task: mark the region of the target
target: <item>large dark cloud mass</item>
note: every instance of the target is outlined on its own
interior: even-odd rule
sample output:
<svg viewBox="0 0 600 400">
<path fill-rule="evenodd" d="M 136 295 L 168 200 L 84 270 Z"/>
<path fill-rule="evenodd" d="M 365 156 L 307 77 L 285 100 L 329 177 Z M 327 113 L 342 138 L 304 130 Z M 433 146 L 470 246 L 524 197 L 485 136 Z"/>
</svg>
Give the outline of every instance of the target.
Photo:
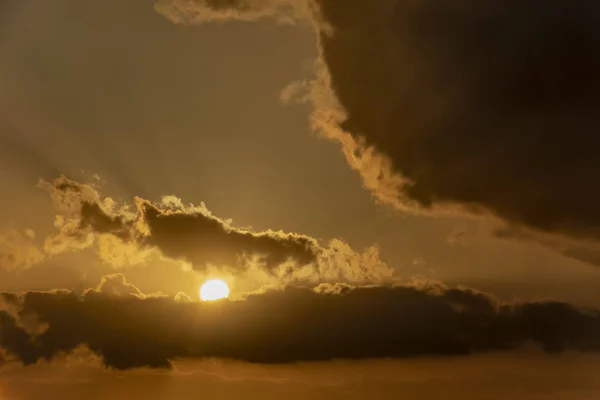
<svg viewBox="0 0 600 400">
<path fill-rule="evenodd" d="M 323 33 L 320 40 L 334 91 L 347 113 L 343 128 L 389 156 L 395 169 L 413 182 L 405 187 L 405 194 L 425 207 L 444 202 L 487 207 L 510 221 L 545 230 L 563 230 L 575 235 L 598 235 L 600 226 L 600 191 L 595 183 L 600 173 L 600 112 L 600 4 L 587 0 L 470 0 L 458 2 L 450 0 L 381 0 L 352 2 L 329 0 L 317 0 L 323 18 L 333 29 L 333 34 Z"/>
<path fill-rule="evenodd" d="M 498 304 L 486 295 L 465 289 L 452 289 L 437 285 L 354 287 L 325 284 L 315 289 L 289 287 L 284 290 L 251 295 L 246 300 L 211 303 L 185 302 L 162 297 L 146 297 L 122 279 L 112 276 L 97 288 L 79 295 L 71 291 L 29 292 L 20 296 L 2 294 L 3 303 L 11 306 L 0 309 L 0 345 L 8 356 L 29 364 L 41 359 L 51 360 L 62 352 L 69 352 L 83 344 L 102 357 L 106 366 L 121 369 L 145 366 L 168 368 L 172 359 L 186 357 L 219 357 L 266 363 L 327 360 L 337 358 L 363 359 L 363 358 L 466 355 L 474 352 L 512 350 L 534 342 L 550 353 L 566 350 L 600 351 L 600 312 L 584 311 L 563 303 L 548 302 L 513 304 Z M 25 326 L 23 320 L 34 320 L 43 325 L 43 330 Z"/>
<path fill-rule="evenodd" d="M 250 10 L 264 9 L 261 16 L 280 17 L 281 4 L 312 4 L 317 23 L 323 64 L 327 71 L 327 82 L 346 114 L 339 125 L 356 139 L 345 149 L 362 157 L 357 141 L 375 149 L 390 161 L 392 170 L 399 173 L 404 180 L 391 179 L 384 164 L 365 161 L 354 163 L 368 182 L 367 186 L 381 194 L 388 201 L 395 197 L 401 202 L 427 210 L 437 205 L 459 205 L 470 209 L 487 209 L 513 223 L 547 231 L 564 231 L 575 236 L 599 237 L 600 231 L 600 193 L 595 184 L 600 172 L 600 112 L 600 5 L 594 0 L 420 0 L 392 0 L 348 1 L 341 0 L 217 1 L 194 0 L 186 3 L 176 0 L 163 0 L 158 11 L 177 22 L 203 22 L 218 18 L 248 18 Z M 182 9 L 194 15 L 191 19 L 182 17 Z"/>
</svg>

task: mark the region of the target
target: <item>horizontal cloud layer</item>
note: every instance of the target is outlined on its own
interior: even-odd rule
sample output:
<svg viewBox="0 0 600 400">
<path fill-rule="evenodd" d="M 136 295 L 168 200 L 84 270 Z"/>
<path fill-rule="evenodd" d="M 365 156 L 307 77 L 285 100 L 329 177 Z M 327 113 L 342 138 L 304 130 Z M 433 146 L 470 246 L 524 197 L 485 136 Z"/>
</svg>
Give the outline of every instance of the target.
<svg viewBox="0 0 600 400">
<path fill-rule="evenodd" d="M 79 295 L 71 291 L 31 292 L 17 295 L 6 293 L 0 296 L 5 307 L 0 308 L 0 346 L 8 357 L 30 365 L 42 359 L 48 360 L 85 345 L 102 357 L 107 367 L 122 369 L 138 367 L 169 367 L 172 359 L 190 357 L 220 357 L 263 363 L 281 363 L 341 358 L 360 359 L 364 358 L 467 355 L 474 352 L 511 350 L 533 343 L 552 353 L 565 350 L 600 351 L 600 312 L 576 309 L 568 304 L 551 302 L 508 304 L 499 304 L 487 295 L 466 289 L 454 289 L 435 284 L 359 287 L 325 284 L 313 289 L 291 287 L 250 295 L 246 300 L 205 303 L 145 296 L 121 277 L 114 276 L 105 280 L 98 288 Z M 35 329 L 31 321 L 42 325 L 42 329 Z"/>
</svg>

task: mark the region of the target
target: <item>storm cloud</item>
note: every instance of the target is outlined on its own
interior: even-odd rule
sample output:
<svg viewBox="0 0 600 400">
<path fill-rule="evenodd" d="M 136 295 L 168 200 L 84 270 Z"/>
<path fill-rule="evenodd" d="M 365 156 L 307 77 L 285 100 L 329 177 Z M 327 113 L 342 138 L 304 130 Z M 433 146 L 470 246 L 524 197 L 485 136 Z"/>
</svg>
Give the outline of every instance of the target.
<svg viewBox="0 0 600 400">
<path fill-rule="evenodd" d="M 393 168 L 411 181 L 401 191 L 427 209 L 439 203 L 456 203 L 468 206 L 482 206 L 513 222 L 544 230 L 568 232 L 573 235 L 598 236 L 600 213 L 597 206 L 600 196 L 593 178 L 599 176 L 600 166 L 597 150 L 600 144 L 598 107 L 600 103 L 600 5 L 586 0 L 568 1 L 464 1 L 374 1 L 349 4 L 324 0 L 318 1 L 324 20 L 334 27 L 334 34 L 321 34 L 323 56 L 330 73 L 333 89 L 348 115 L 341 128 L 372 145 L 391 159 Z"/>
<path fill-rule="evenodd" d="M 206 11 L 201 19 L 177 19 L 163 9 L 158 10 L 175 22 L 186 23 L 207 22 L 229 9 L 229 20 L 252 16 L 248 11 L 263 7 L 263 15 L 275 18 L 282 4 L 309 4 L 318 34 L 324 85 L 312 85 L 313 98 L 330 90 L 341 107 L 341 113 L 322 109 L 332 106 L 315 99 L 317 118 L 330 119 L 323 124 L 336 125 L 340 132 L 326 134 L 343 142 L 350 164 L 362 173 L 366 185 L 383 199 L 405 209 L 423 212 L 460 208 L 470 212 L 489 211 L 514 224 L 551 232 L 565 232 L 574 237 L 598 237 L 600 232 L 599 192 L 594 178 L 600 175 L 599 147 L 600 61 L 600 6 L 594 1 L 491 0 L 443 1 L 378 0 L 351 2 L 331 0 L 295 1 L 195 1 L 186 3 L 190 12 L 201 5 Z M 184 6 L 179 1 L 161 1 L 165 4 Z"/>
<path fill-rule="evenodd" d="M 552 302 L 501 304 L 485 294 L 466 289 L 450 288 L 437 284 L 359 287 L 324 284 L 313 289 L 292 287 L 249 295 L 246 300 L 209 303 L 182 301 L 164 297 L 144 297 L 123 280 L 112 277 L 97 289 L 78 294 L 72 291 L 30 292 L 18 295 L 2 294 L 3 301 L 19 308 L 18 314 L 0 311 L 0 344 L 8 358 L 27 364 L 48 360 L 86 345 L 101 357 L 106 367 L 121 369 L 140 367 L 168 368 L 173 359 L 217 357 L 263 363 L 282 363 L 336 359 L 397 358 L 424 356 L 465 356 L 477 352 L 514 350 L 533 343 L 552 353 L 568 350 L 600 351 L 600 312 L 593 310 L 582 310 L 565 303 Z M 40 333 L 28 333 L 19 320 L 32 315 L 46 328 Z"/>
</svg>

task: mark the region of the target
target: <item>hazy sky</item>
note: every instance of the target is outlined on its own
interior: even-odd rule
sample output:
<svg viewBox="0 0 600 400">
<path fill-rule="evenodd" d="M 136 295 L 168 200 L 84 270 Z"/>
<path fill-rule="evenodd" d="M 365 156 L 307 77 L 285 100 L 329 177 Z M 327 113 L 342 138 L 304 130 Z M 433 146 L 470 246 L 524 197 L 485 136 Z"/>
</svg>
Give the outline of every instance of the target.
<svg viewBox="0 0 600 400">
<path fill-rule="evenodd" d="M 600 7 L 583 0 L 519 1 L 515 0 L 451 2 L 383 0 L 349 2 L 314 0 L 310 12 L 304 0 L 43 0 L 0 0 L 0 186 L 0 333 L 0 353 L 28 363 L 51 358 L 87 343 L 108 368 L 163 367 L 175 358 L 224 357 L 259 362 L 321 361 L 301 367 L 263 367 L 285 383 L 259 379 L 240 382 L 161 372 L 101 372 L 100 361 L 89 367 L 59 360 L 44 366 L 19 367 L 10 362 L 0 377 L 0 399 L 20 400 L 72 391 L 73 398 L 98 397 L 190 398 L 190 392 L 249 398 L 281 397 L 360 398 L 404 393 L 407 398 L 520 398 L 593 399 L 600 391 L 590 375 L 599 361 L 592 356 L 567 355 L 566 361 L 544 355 L 526 355 L 468 356 L 452 361 L 436 357 L 483 351 L 511 351 L 531 342 L 545 350 L 599 350 L 600 317 L 575 307 L 600 308 L 600 275 L 598 162 L 600 87 Z M 254 291 L 264 292 L 227 307 L 215 329 L 227 338 L 216 342 L 205 321 L 189 327 L 162 314 L 151 320 L 152 301 L 186 318 L 214 318 L 197 303 L 199 286 L 208 276 L 226 279 L 235 298 Z M 330 358 L 406 357 L 433 356 L 425 361 L 326 363 Z M 291 317 L 276 307 L 271 320 L 260 315 L 263 294 L 297 311 Z M 134 336 L 161 323 L 178 328 L 183 342 L 172 332 L 156 332 L 138 349 Z M 263 365 L 222 364 L 234 376 L 254 373 Z M 293 338 L 261 352 L 274 335 L 269 328 Z M 94 327 L 124 339 L 116 344 L 92 334 Z M 348 348 L 335 346 L 337 335 L 340 327 L 347 327 Z M 368 292 L 367 285 L 401 285 L 390 292 Z M 253 332 L 248 339 L 229 332 L 239 324 Z M 259 322 L 238 321 L 246 306 Z M 119 327 L 123 320 L 139 318 L 140 328 Z M 524 364 L 522 377 L 514 376 L 508 365 Z M 41 368 L 48 380 L 33 378 L 29 369 Z M 101 314 L 108 307 L 116 307 L 117 321 Z M 156 360 L 136 359 L 150 349 L 157 352 Z M 277 291 L 283 285 L 300 286 L 305 292 Z M 318 382 L 321 368 L 332 375 L 331 382 Z M 30 335 L 41 344 L 30 348 L 21 341 Z M 294 343 L 304 357 L 281 350 Z M 129 359 L 124 365 L 110 359 L 115 352 Z M 171 300 L 181 291 L 192 303 Z M 316 295 L 307 288 L 331 284 Z M 350 296 L 334 284 L 351 284 Z M 448 380 L 430 386 L 451 368 Z M 307 331 L 289 333 L 290 326 Z"/>
</svg>

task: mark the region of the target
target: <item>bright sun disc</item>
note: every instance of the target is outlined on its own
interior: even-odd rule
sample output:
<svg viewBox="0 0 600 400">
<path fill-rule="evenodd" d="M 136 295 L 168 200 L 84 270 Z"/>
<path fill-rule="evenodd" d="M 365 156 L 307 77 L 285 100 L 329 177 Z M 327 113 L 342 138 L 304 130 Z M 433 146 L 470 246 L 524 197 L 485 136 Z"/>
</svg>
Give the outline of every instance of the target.
<svg viewBox="0 0 600 400">
<path fill-rule="evenodd" d="M 200 296 L 201 300 L 206 301 L 212 301 L 228 297 L 230 292 L 228 285 L 222 280 L 215 279 L 206 281 L 200 288 Z"/>
</svg>

